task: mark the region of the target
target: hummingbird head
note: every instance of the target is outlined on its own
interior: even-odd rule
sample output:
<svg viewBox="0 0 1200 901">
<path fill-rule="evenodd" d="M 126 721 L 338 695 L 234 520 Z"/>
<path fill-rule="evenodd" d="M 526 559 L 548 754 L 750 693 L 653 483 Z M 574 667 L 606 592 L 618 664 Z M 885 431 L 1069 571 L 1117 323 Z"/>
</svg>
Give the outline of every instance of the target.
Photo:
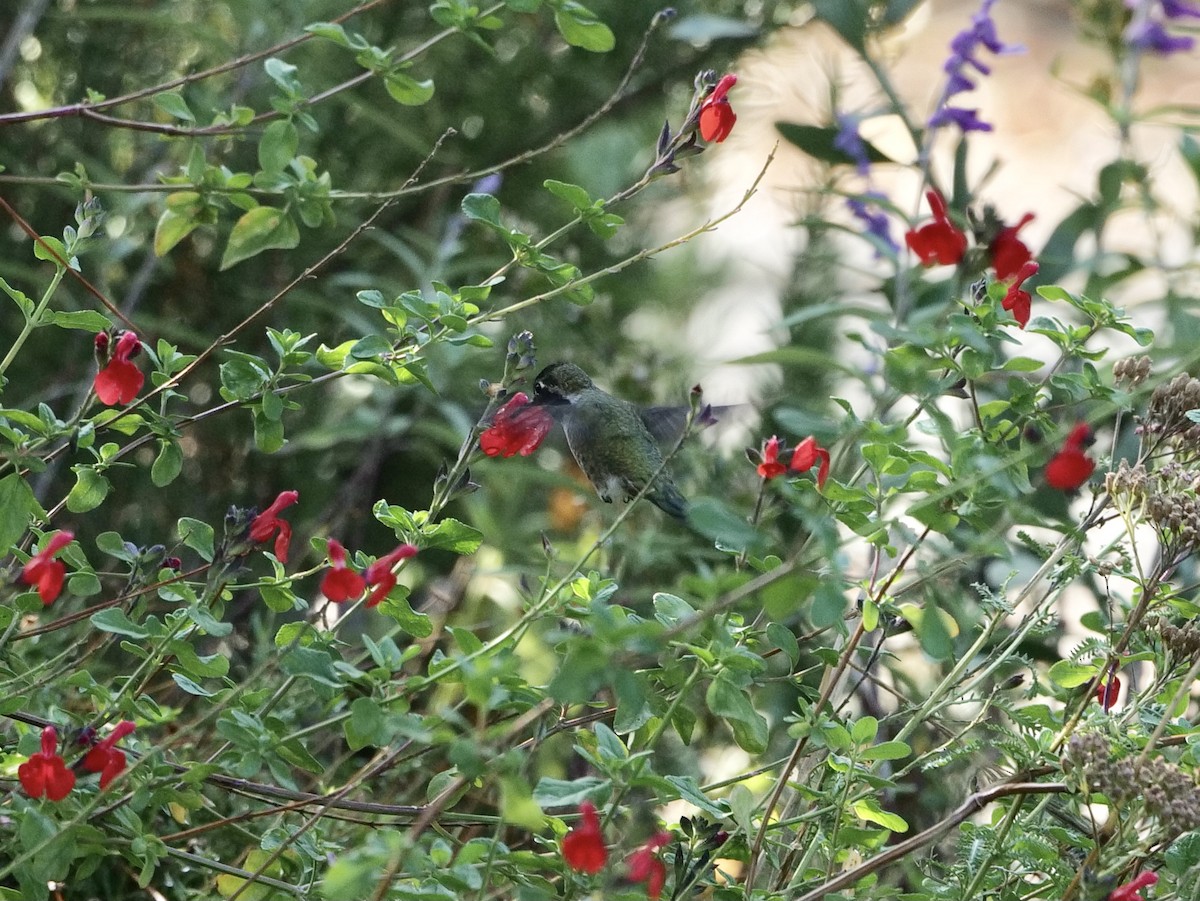
<svg viewBox="0 0 1200 901">
<path fill-rule="evenodd" d="M 592 380 L 582 369 L 572 363 L 556 362 L 545 367 L 536 377 L 534 383 L 534 403 L 550 405 L 570 403 L 571 397 L 583 391 L 594 387 Z"/>
</svg>

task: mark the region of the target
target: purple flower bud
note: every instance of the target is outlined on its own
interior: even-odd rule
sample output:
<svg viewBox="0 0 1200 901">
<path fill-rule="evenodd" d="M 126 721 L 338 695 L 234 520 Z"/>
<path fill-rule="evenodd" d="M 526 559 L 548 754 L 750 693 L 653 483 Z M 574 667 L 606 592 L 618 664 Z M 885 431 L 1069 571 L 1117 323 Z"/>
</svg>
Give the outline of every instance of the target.
<svg viewBox="0 0 1200 901">
<path fill-rule="evenodd" d="M 1162 55 L 1188 51 L 1194 47 L 1195 41 L 1192 37 L 1173 35 L 1167 32 L 1163 24 L 1155 21 L 1146 21 L 1127 29 L 1125 36 L 1125 41 L 1129 47 L 1146 52 Z"/>
</svg>

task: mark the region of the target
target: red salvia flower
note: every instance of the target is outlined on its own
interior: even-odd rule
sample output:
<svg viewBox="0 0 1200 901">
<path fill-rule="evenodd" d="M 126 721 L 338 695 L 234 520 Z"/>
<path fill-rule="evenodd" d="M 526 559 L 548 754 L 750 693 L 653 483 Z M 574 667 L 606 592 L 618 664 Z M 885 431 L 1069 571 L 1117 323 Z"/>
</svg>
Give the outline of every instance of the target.
<svg viewBox="0 0 1200 901">
<path fill-rule="evenodd" d="M 727 74 L 721 78 L 711 93 L 702 103 L 699 112 L 699 128 L 701 136 L 706 142 L 719 143 L 724 141 L 732 131 L 737 118 L 726 95 L 739 79 L 733 74 Z"/>
<path fill-rule="evenodd" d="M 292 534 L 290 523 L 278 517 L 283 509 L 296 503 L 299 497 L 298 491 L 289 490 L 281 492 L 268 508 L 254 518 L 249 529 L 250 540 L 255 543 L 265 543 L 277 532 L 274 548 L 276 558 L 282 563 L 286 563 Z"/>
<path fill-rule="evenodd" d="M 812 435 L 799 442 L 793 453 L 789 469 L 793 471 L 808 471 L 819 462 L 817 481 L 818 488 L 823 487 L 828 476 L 831 460 L 829 451 L 820 446 Z"/>
<path fill-rule="evenodd" d="M 1086 456 L 1085 448 L 1091 439 L 1091 428 L 1083 423 L 1079 423 L 1069 434 L 1061 450 L 1056 453 L 1046 465 L 1045 472 L 1046 481 L 1049 486 L 1058 490 L 1071 491 L 1079 488 L 1090 478 L 1095 468 L 1095 461 Z"/>
<path fill-rule="evenodd" d="M 1017 275 L 1023 265 L 1032 259 L 1032 251 L 1017 237 L 1018 231 L 1035 218 L 1033 213 L 1026 213 L 1015 225 L 1002 228 L 988 248 L 992 266 L 998 280 L 1007 280 Z"/>
<path fill-rule="evenodd" d="M 967 247 L 967 236 L 949 220 L 945 201 L 937 191 L 929 190 L 926 196 L 935 220 L 919 228 L 908 231 L 905 236 L 906 243 L 918 257 L 923 265 L 930 266 L 935 264 L 948 265 L 956 264 L 962 259 Z"/>
<path fill-rule="evenodd" d="M 365 579 L 346 565 L 346 550 L 336 539 L 329 539 L 327 543 L 327 552 L 331 567 L 321 581 L 321 591 L 331 602 L 340 603 L 360 597 L 366 588 Z"/>
<path fill-rule="evenodd" d="M 131 721 L 121 721 L 114 728 L 111 734 L 103 739 L 83 757 L 82 766 L 87 771 L 101 774 L 99 786 L 101 790 L 106 789 L 113 779 L 125 769 L 126 763 L 125 754 L 113 745 L 135 730 L 135 724 Z"/>
<path fill-rule="evenodd" d="M 36 587 L 44 605 L 48 605 L 56 599 L 61 592 L 65 576 L 65 565 L 60 561 L 52 559 L 58 552 L 72 541 L 75 535 L 69 531 L 59 531 L 49 536 L 42 549 L 27 562 L 22 571 L 22 580 L 28 585 Z"/>
<path fill-rule="evenodd" d="M 658 832 L 628 858 L 627 863 L 628 870 L 627 875 L 632 882 L 645 882 L 647 886 L 647 897 L 653 901 L 658 901 L 666 880 L 666 867 L 657 852 L 673 840 L 672 833 Z"/>
<path fill-rule="evenodd" d="M 783 444 L 777 436 L 773 436 L 764 443 L 761 453 L 762 460 L 757 467 L 758 475 L 765 480 L 774 478 L 787 472 L 787 466 L 779 461 L 778 456 Z"/>
<path fill-rule="evenodd" d="M 393 569 L 399 561 L 415 556 L 418 552 L 418 548 L 411 544 L 402 544 L 367 568 L 363 575 L 366 586 L 375 586 L 364 605 L 368 608 L 376 606 L 383 601 L 398 582 Z"/>
<path fill-rule="evenodd" d="M 1022 284 L 1030 277 L 1038 272 L 1039 267 L 1037 263 L 1031 260 L 1024 263 L 1016 274 L 1016 278 L 1008 288 L 1002 303 L 1003 309 L 1011 311 L 1014 317 L 1022 329 L 1026 327 L 1031 313 L 1031 297 L 1028 291 L 1022 290 Z"/>
<path fill-rule="evenodd" d="M 480 446 L 486 455 L 510 457 L 516 454 L 527 456 L 533 453 L 553 427 L 554 422 L 552 414 L 542 406 L 536 405 L 530 406 L 530 398 L 523 392 L 518 392 L 496 412 L 490 425 L 480 436 Z"/>
<path fill-rule="evenodd" d="M 604 842 L 599 819 L 595 806 L 589 801 L 585 801 L 580 804 L 581 821 L 563 838 L 562 851 L 564 860 L 571 869 L 590 874 L 596 874 L 606 865 L 608 854 Z"/>
<path fill-rule="evenodd" d="M 144 375 L 129 359 L 141 349 L 140 341 L 135 333 L 127 330 L 120 334 L 110 360 L 97 374 L 94 381 L 94 390 L 101 403 L 109 406 L 127 404 L 134 400 L 144 384 Z M 95 343 L 97 350 L 107 350 L 108 344 L 107 335 L 102 343 L 98 334 Z"/>
<path fill-rule="evenodd" d="M 43 729 L 41 736 L 41 750 L 31 756 L 29 760 L 18 767 L 18 778 L 27 794 L 35 798 L 44 796 L 53 801 L 60 801 L 69 793 L 74 786 L 76 779 L 74 772 L 66 767 L 63 758 L 56 753 L 57 741 L 57 732 L 53 726 L 48 726 Z"/>
<path fill-rule="evenodd" d="M 1107 901 L 1145 901 L 1142 896 L 1138 893 L 1140 889 L 1156 884 L 1158 880 L 1157 874 L 1147 871 L 1141 873 L 1132 881 L 1111 891 L 1107 897 Z"/>
<path fill-rule="evenodd" d="M 1095 696 L 1097 701 L 1106 713 L 1116 704 L 1122 684 L 1120 678 L 1113 673 L 1099 683 L 1095 690 Z"/>
</svg>

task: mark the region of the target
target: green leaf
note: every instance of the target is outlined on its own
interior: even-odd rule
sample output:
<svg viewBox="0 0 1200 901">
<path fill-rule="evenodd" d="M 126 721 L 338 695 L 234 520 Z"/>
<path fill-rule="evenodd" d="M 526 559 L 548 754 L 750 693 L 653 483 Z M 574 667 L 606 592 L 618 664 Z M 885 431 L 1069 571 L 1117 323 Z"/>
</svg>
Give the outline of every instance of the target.
<svg viewBox="0 0 1200 901">
<path fill-rule="evenodd" d="M 76 482 L 66 498 L 67 509 L 74 513 L 83 513 L 94 509 L 102 504 L 111 488 L 110 482 L 93 467 L 85 464 L 77 464 L 71 468 L 76 475 Z"/>
<path fill-rule="evenodd" d="M 194 696 L 207 697 L 211 697 L 217 693 L 204 688 L 194 681 L 186 676 L 179 673 L 172 673 L 172 678 L 176 685 L 185 692 Z"/>
<path fill-rule="evenodd" d="M 384 75 L 384 84 L 389 95 L 400 104 L 410 106 L 417 106 L 428 102 L 434 94 L 435 90 L 434 82 L 430 80 L 419 81 L 401 72 L 392 72 Z"/>
<path fill-rule="evenodd" d="M 229 635 L 233 630 L 233 625 L 216 619 L 210 611 L 204 607 L 194 604 L 187 608 L 187 615 L 193 622 L 208 634 L 214 637 L 223 637 Z"/>
<path fill-rule="evenodd" d="M 864 798 L 855 802 L 852 806 L 854 813 L 860 818 L 874 823 L 892 831 L 900 833 L 907 832 L 909 827 L 907 823 L 903 818 L 896 814 L 884 811 L 873 798 Z"/>
<path fill-rule="evenodd" d="M 722 501 L 715 498 L 703 497 L 697 499 L 691 504 L 688 514 L 688 520 L 691 526 L 701 534 L 713 540 L 720 547 L 741 552 L 759 545 L 762 539 L 758 532 L 743 517 Z"/>
<path fill-rule="evenodd" d="M 617 700 L 617 708 L 613 723 L 613 730 L 620 734 L 627 734 L 635 731 L 648 722 L 653 714 L 648 698 L 647 688 L 641 675 L 629 669 L 619 668 L 614 671 L 612 679 L 612 687 Z"/>
<path fill-rule="evenodd" d="M 304 609 L 297 605 L 298 599 L 293 592 L 285 588 L 278 586 L 267 585 L 260 588 L 260 595 L 267 607 L 274 612 L 287 612 L 294 609 Z"/>
<path fill-rule="evenodd" d="M 678 596 L 664 592 L 658 592 L 653 595 L 653 602 L 656 619 L 665 626 L 672 628 L 685 621 L 692 619 L 696 614 L 696 609 Z"/>
<path fill-rule="evenodd" d="M 873 741 L 878 731 L 878 720 L 872 716 L 863 716 L 854 722 L 851 729 L 851 737 L 854 743 L 858 745 L 868 744 Z"/>
<path fill-rule="evenodd" d="M 322 37 L 347 48 L 351 48 L 352 44 L 343 27 L 339 24 L 326 22 L 308 24 L 304 30 L 309 33 Z"/>
<path fill-rule="evenodd" d="M 28 528 L 32 517 L 37 515 L 40 508 L 29 485 L 20 474 L 14 472 L 0 479 L 0 555 L 7 554 L 9 548 L 18 542 Z"/>
<path fill-rule="evenodd" d="M 255 445 L 262 453 L 274 453 L 281 449 L 286 443 L 283 425 L 281 421 L 271 419 L 264 415 L 261 410 L 255 410 L 253 417 Z"/>
<path fill-rule="evenodd" d="M 159 452 L 151 468 L 151 477 L 153 484 L 157 487 L 164 487 L 174 481 L 181 472 L 183 457 L 182 451 L 178 443 L 173 440 L 159 439 Z"/>
<path fill-rule="evenodd" d="M 233 226 L 220 266 L 223 271 L 268 249 L 293 249 L 299 242 L 299 226 L 283 211 L 272 207 L 260 206 L 245 213 Z"/>
<path fill-rule="evenodd" d="M 338 688 L 343 686 L 333 666 L 332 658 L 328 652 L 311 648 L 293 647 L 281 659 L 280 668 L 289 675 L 306 678 L 323 685 Z"/>
<path fill-rule="evenodd" d="M 547 777 L 542 777 L 533 790 L 533 800 L 543 808 L 552 807 L 576 807 L 585 800 L 595 800 L 599 795 L 599 791 L 609 785 L 609 780 L 592 777 L 585 777 L 569 780 L 564 780 Z"/>
<path fill-rule="evenodd" d="M 1082 665 L 1066 660 L 1059 660 L 1050 667 L 1048 674 L 1051 680 L 1061 687 L 1070 689 L 1079 687 L 1088 683 L 1100 672 L 1100 665 Z"/>
<path fill-rule="evenodd" d="M 125 636 L 136 639 L 146 639 L 152 634 L 141 626 L 133 622 L 128 617 L 122 609 L 114 607 L 93 614 L 90 618 L 91 624 L 102 631 Z"/>
<path fill-rule="evenodd" d="M 413 610 L 406 596 L 402 596 L 399 586 L 391 591 L 388 597 L 376 608 L 378 612 L 394 620 L 404 632 L 415 638 L 425 638 L 432 634 L 433 628 L 432 622 L 427 615 Z"/>
<path fill-rule="evenodd" d="M 164 256 L 197 227 L 201 224 L 192 212 L 179 212 L 168 207 L 160 216 L 156 226 L 153 244 L 155 254 L 160 257 Z"/>
<path fill-rule="evenodd" d="M 214 531 L 212 526 L 202 521 L 188 517 L 181 517 L 177 523 L 177 533 L 184 545 L 192 549 L 207 562 L 212 562 L 214 553 Z"/>
<path fill-rule="evenodd" d="M 499 219 L 501 207 L 499 200 L 492 195 L 481 193 L 472 193 L 465 196 L 460 205 L 462 213 L 469 219 L 486 223 L 499 227 L 503 227 Z"/>
<path fill-rule="evenodd" d="M 52 324 L 61 328 L 82 330 L 94 333 L 107 329 L 111 324 L 108 318 L 95 311 L 85 310 L 83 311 L 48 311 L 43 315 L 42 322 L 46 324 Z"/>
<path fill-rule="evenodd" d="M 20 309 L 24 317 L 28 320 L 36 308 L 35 302 L 22 292 L 14 288 L 2 278 L 0 278 L 0 289 L 14 301 Z"/>
<path fill-rule="evenodd" d="M 1168 870 L 1177 876 L 1181 876 L 1189 870 L 1200 865 L 1200 832 L 1192 831 L 1181 836 L 1167 849 L 1164 855 L 1164 861 Z"/>
<path fill-rule="evenodd" d="M 351 750 L 357 751 L 364 747 L 380 747 L 386 745 L 389 739 L 383 712 L 378 703 L 371 699 L 359 697 L 351 705 L 351 715 L 345 722 L 343 728 L 347 743 Z"/>
<path fill-rule="evenodd" d="M 785 653 L 793 666 L 798 662 L 800 655 L 800 650 L 797 638 L 793 632 L 781 623 L 772 622 L 767 625 L 765 634 L 770 643 Z"/>
<path fill-rule="evenodd" d="M 190 123 L 196 122 L 194 115 L 179 92 L 167 92 L 158 94 L 153 97 L 154 104 L 161 110 L 174 118 Z"/>
<path fill-rule="evenodd" d="M 911 755 L 912 751 L 909 745 L 902 741 L 887 741 L 863 750 L 859 755 L 860 759 L 865 761 L 902 759 Z"/>
<path fill-rule="evenodd" d="M 866 52 L 865 43 L 866 24 L 868 20 L 868 13 L 863 0 L 813 0 L 813 8 L 816 16 L 831 26 L 846 42 L 851 47 L 864 56 Z"/>
<path fill-rule="evenodd" d="M 728 811 L 712 801 L 702 792 L 697 782 L 692 777 L 668 775 L 665 780 L 677 789 L 680 798 L 692 804 L 714 818 L 722 819 L 727 815 Z"/>
<path fill-rule="evenodd" d="M 271 174 L 281 173 L 295 157 L 298 151 L 299 139 L 297 130 L 292 122 L 284 118 L 270 123 L 264 131 L 258 147 L 258 159 L 261 169 L 265 172 Z"/>
<path fill-rule="evenodd" d="M 420 545 L 426 549 L 445 549 L 458 554 L 467 555 L 474 553 L 482 543 L 484 533 L 451 517 L 440 521 L 431 528 L 427 526 L 422 530 Z"/>
<path fill-rule="evenodd" d="M 51 236 L 40 236 L 39 240 L 34 242 L 34 252 L 35 258 L 53 263 L 57 266 L 61 267 L 60 259 L 70 264 L 72 263 L 68 256 L 65 246 L 60 239 Z"/>
<path fill-rule="evenodd" d="M 824 127 L 783 122 L 776 122 L 776 128 L 787 141 L 816 159 L 835 164 L 853 165 L 858 161 L 834 145 L 839 129 L 835 127 Z M 868 142 L 864 141 L 867 157 L 873 163 L 888 163 L 894 161 Z"/>
<path fill-rule="evenodd" d="M 138 556 L 138 551 L 132 546 L 126 543 L 120 534 L 114 531 L 105 531 L 96 536 L 95 543 L 97 548 L 106 554 L 124 562 L 132 564 Z"/>
<path fill-rule="evenodd" d="M 217 890 L 221 897 L 228 899 L 236 894 L 239 901 L 267 901 L 279 897 L 279 893 L 270 886 L 232 874 L 224 873 L 216 878 Z M 278 857 L 272 858 L 271 852 L 256 848 L 249 852 L 243 866 L 246 872 L 252 873 L 261 870 L 266 877 L 277 879 L 284 876 L 283 863 Z"/>
<path fill-rule="evenodd" d="M 500 812 L 504 821 L 527 831 L 539 831 L 545 826 L 546 816 L 533 799 L 528 785 L 525 780 L 515 775 L 502 775 L 501 780 L 501 795 Z"/>
<path fill-rule="evenodd" d="M 184 640 L 175 640 L 170 642 L 169 646 L 178 666 L 192 676 L 198 679 L 209 678 L 220 678 L 226 675 L 230 668 L 230 663 L 227 657 L 220 653 L 204 656 L 200 656 L 189 642 Z"/>
<path fill-rule="evenodd" d="M 580 186 L 551 179 L 543 181 L 543 186 L 555 196 L 566 201 L 578 212 L 582 212 L 592 209 L 593 201 L 587 191 Z"/>
<path fill-rule="evenodd" d="M 615 47 L 615 38 L 613 33 L 591 10 L 574 0 L 565 0 L 555 11 L 555 25 L 569 45 L 593 52 L 609 52 Z"/>
<path fill-rule="evenodd" d="M 754 708 L 747 694 L 725 672 L 721 672 L 710 683 L 706 692 L 706 702 L 710 711 L 716 716 L 724 718 L 731 729 L 738 745 L 748 752 L 757 754 L 766 750 L 769 733 L 767 722 Z"/>
</svg>

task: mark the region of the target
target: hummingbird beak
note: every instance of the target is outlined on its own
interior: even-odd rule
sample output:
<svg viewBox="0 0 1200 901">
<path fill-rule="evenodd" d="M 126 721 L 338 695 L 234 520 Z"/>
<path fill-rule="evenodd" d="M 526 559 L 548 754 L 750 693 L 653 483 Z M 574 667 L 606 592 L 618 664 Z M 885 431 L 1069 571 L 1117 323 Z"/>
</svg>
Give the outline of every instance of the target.
<svg viewBox="0 0 1200 901">
<path fill-rule="evenodd" d="M 568 405 L 569 401 L 563 396 L 559 394 L 551 392 L 535 392 L 530 406 L 551 407 L 555 407 Z"/>
</svg>

